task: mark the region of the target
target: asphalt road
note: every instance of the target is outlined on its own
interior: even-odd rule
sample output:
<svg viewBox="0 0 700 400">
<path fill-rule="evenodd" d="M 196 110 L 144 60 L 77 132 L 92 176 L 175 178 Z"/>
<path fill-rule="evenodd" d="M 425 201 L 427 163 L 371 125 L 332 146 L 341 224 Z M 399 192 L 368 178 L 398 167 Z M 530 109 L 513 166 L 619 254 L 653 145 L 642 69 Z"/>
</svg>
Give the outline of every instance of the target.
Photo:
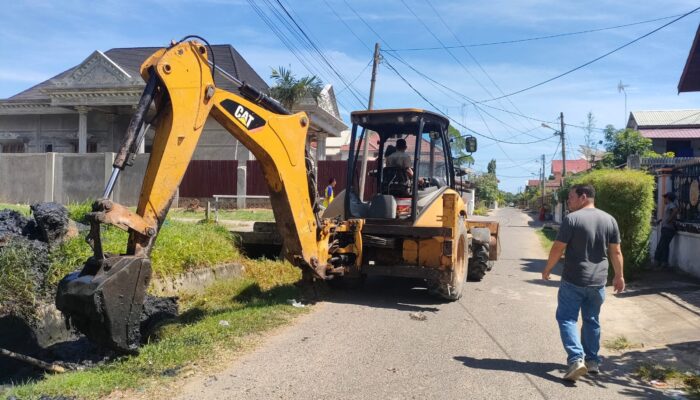
<svg viewBox="0 0 700 400">
<path fill-rule="evenodd" d="M 576 385 L 562 381 L 565 357 L 554 317 L 558 277 L 548 283 L 538 279 L 546 256 L 535 234 L 531 218 L 519 210 L 507 208 L 497 211 L 494 217 L 501 221 L 501 258 L 481 283 L 468 283 L 465 294 L 459 302 L 443 303 L 428 295 L 418 282 L 388 278 L 369 280 L 363 289 L 336 293 L 328 300 L 315 306 L 316 310 L 268 339 L 255 350 L 237 360 L 216 375 L 188 380 L 177 392 L 180 399 L 535 399 L 665 398 L 663 394 L 631 377 L 630 368 L 622 357 L 612 355 L 603 362 L 603 373 L 597 377 L 583 377 Z M 425 315 L 425 321 L 410 316 Z"/>
</svg>

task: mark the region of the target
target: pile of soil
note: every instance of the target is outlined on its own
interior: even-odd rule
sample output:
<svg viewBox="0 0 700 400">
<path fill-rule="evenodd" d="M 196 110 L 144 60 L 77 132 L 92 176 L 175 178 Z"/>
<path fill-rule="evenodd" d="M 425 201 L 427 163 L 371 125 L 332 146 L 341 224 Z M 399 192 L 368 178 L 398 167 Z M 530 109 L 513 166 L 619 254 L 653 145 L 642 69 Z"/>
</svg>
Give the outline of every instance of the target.
<svg viewBox="0 0 700 400">
<path fill-rule="evenodd" d="M 85 336 L 69 332 L 64 324 L 49 324 L 17 311 L 23 310 L 21 301 L 10 296 L 4 304 L 0 304 L 0 347 L 18 353 L 26 355 L 51 363 L 57 363 L 70 369 L 86 368 L 106 362 L 119 355 L 107 349 L 101 349 L 89 342 Z M 29 262 L 23 263 L 29 265 L 28 271 L 24 271 L 24 276 L 28 276 L 36 285 L 36 294 L 39 299 L 39 303 L 45 305 L 53 305 L 56 287 L 45 288 L 45 278 L 50 266 L 49 251 L 68 238 L 78 235 L 78 224 L 68 218 L 68 210 L 60 204 L 48 202 L 31 205 L 32 216 L 30 220 L 14 210 L 0 210 L 0 253 L 18 248 L 29 249 Z M 178 313 L 177 298 L 146 295 L 141 322 L 141 336 L 144 342 L 163 321 L 177 317 Z M 0 356 L 0 385 L 25 381 L 43 376 L 44 371 L 26 363 L 9 358 Z M 69 340 L 42 346 L 42 339 L 48 337 L 70 338 Z"/>
</svg>

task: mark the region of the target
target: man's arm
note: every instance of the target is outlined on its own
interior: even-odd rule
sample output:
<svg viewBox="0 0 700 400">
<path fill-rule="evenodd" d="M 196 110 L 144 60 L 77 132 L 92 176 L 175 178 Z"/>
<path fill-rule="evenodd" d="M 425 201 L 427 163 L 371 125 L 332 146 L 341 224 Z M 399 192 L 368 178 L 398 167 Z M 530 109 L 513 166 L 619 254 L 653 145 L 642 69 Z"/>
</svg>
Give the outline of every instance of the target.
<svg viewBox="0 0 700 400">
<path fill-rule="evenodd" d="M 613 266 L 615 277 L 614 275 L 613 284 L 614 290 L 617 294 L 625 290 L 625 282 L 624 278 L 623 267 L 624 263 L 620 245 L 619 243 L 610 243 L 608 246 L 608 256 L 610 259 Z"/>
<path fill-rule="evenodd" d="M 542 279 L 546 280 L 550 280 L 550 274 L 552 270 L 556 265 L 561 258 L 567 245 L 566 243 L 559 241 L 554 241 L 554 242 L 550 251 L 547 263 L 545 268 L 542 272 Z"/>
</svg>

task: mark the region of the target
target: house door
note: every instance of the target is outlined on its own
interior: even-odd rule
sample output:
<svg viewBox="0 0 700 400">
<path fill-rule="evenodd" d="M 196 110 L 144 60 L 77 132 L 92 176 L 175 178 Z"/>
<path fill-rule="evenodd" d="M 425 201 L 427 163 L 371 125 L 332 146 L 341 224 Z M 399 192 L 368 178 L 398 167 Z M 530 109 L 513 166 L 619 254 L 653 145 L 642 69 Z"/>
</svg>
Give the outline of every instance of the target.
<svg viewBox="0 0 700 400">
<path fill-rule="evenodd" d="M 694 157 L 693 151 L 690 140 L 667 140 L 666 145 L 666 151 L 670 152 L 674 152 L 675 157 Z"/>
</svg>

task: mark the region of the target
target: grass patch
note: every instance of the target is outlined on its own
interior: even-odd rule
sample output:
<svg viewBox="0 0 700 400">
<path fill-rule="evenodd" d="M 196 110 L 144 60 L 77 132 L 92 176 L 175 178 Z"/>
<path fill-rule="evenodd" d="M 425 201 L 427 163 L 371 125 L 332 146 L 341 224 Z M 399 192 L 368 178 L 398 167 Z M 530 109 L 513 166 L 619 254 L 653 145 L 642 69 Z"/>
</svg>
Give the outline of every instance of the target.
<svg viewBox="0 0 700 400">
<path fill-rule="evenodd" d="M 607 340 L 604 343 L 604 347 L 609 350 L 622 351 L 637 347 L 640 345 L 631 342 L 624 336 L 620 336 L 613 339 Z"/>
<path fill-rule="evenodd" d="M 152 266 L 155 276 L 171 276 L 199 268 L 240 260 L 241 256 L 234 244 L 231 235 L 226 228 L 215 224 L 193 224 L 167 220 L 163 225 L 153 249 L 151 256 Z M 56 283 L 65 274 L 79 268 L 93 252 L 82 236 L 65 241 L 52 254 L 51 274 Z M 115 254 L 125 254 L 128 238 L 128 233 L 114 227 L 104 227 L 102 231 L 103 247 L 105 252 Z"/>
<path fill-rule="evenodd" d="M 541 229 L 537 229 L 536 232 L 540 240 L 540 242 L 545 251 L 549 252 L 555 240 L 557 235 L 556 231 L 550 228 L 543 228 Z"/>
<path fill-rule="evenodd" d="M 32 266 L 41 264 L 46 265 L 45 260 L 39 260 L 38 257 L 45 257 L 33 251 L 29 242 L 21 240 L 11 240 L 0 249 L 0 316 L 9 314 L 27 316 L 30 320 L 34 315 L 38 299 L 45 290 L 45 284 L 42 280 L 39 271 Z"/>
<path fill-rule="evenodd" d="M 646 363 L 637 368 L 636 373 L 639 378 L 647 382 L 654 381 L 660 381 L 668 384 L 670 388 L 683 389 L 696 398 L 700 396 L 700 374 L 689 372 L 683 372 L 673 367 L 666 366 L 659 364 L 652 364 Z"/>
<path fill-rule="evenodd" d="M 235 209 L 233 210 L 218 210 L 219 220 L 257 221 L 266 222 L 274 222 L 274 217 L 272 209 Z M 184 218 L 201 220 L 205 219 L 205 211 L 190 211 L 183 209 L 172 209 L 168 215 L 172 218 Z M 212 208 L 210 218 L 214 219 L 214 212 Z"/>
<path fill-rule="evenodd" d="M 225 362 L 235 356 L 237 352 L 253 343 L 255 335 L 281 325 L 307 309 L 294 308 L 286 303 L 287 299 L 298 296 L 297 288 L 293 285 L 301 276 L 300 270 L 282 262 L 247 260 L 244 278 L 216 282 L 202 294 L 184 294 L 180 300 L 182 314 L 177 320 L 160 327 L 156 334 L 137 356 L 124 357 L 105 365 L 83 371 L 77 371 L 59 375 L 47 375 L 43 380 L 11 388 L 0 396 L 15 396 L 22 399 L 36 399 L 42 396 L 64 396 L 82 399 L 96 399 L 107 395 L 116 389 L 122 390 L 156 390 L 159 384 L 176 379 L 198 363 L 198 369 Z"/>
<path fill-rule="evenodd" d="M 30 215 L 30 210 L 29 205 L 16 204 L 4 203 L 0 203 L 0 211 L 7 209 L 16 211 L 27 217 Z"/>
</svg>

